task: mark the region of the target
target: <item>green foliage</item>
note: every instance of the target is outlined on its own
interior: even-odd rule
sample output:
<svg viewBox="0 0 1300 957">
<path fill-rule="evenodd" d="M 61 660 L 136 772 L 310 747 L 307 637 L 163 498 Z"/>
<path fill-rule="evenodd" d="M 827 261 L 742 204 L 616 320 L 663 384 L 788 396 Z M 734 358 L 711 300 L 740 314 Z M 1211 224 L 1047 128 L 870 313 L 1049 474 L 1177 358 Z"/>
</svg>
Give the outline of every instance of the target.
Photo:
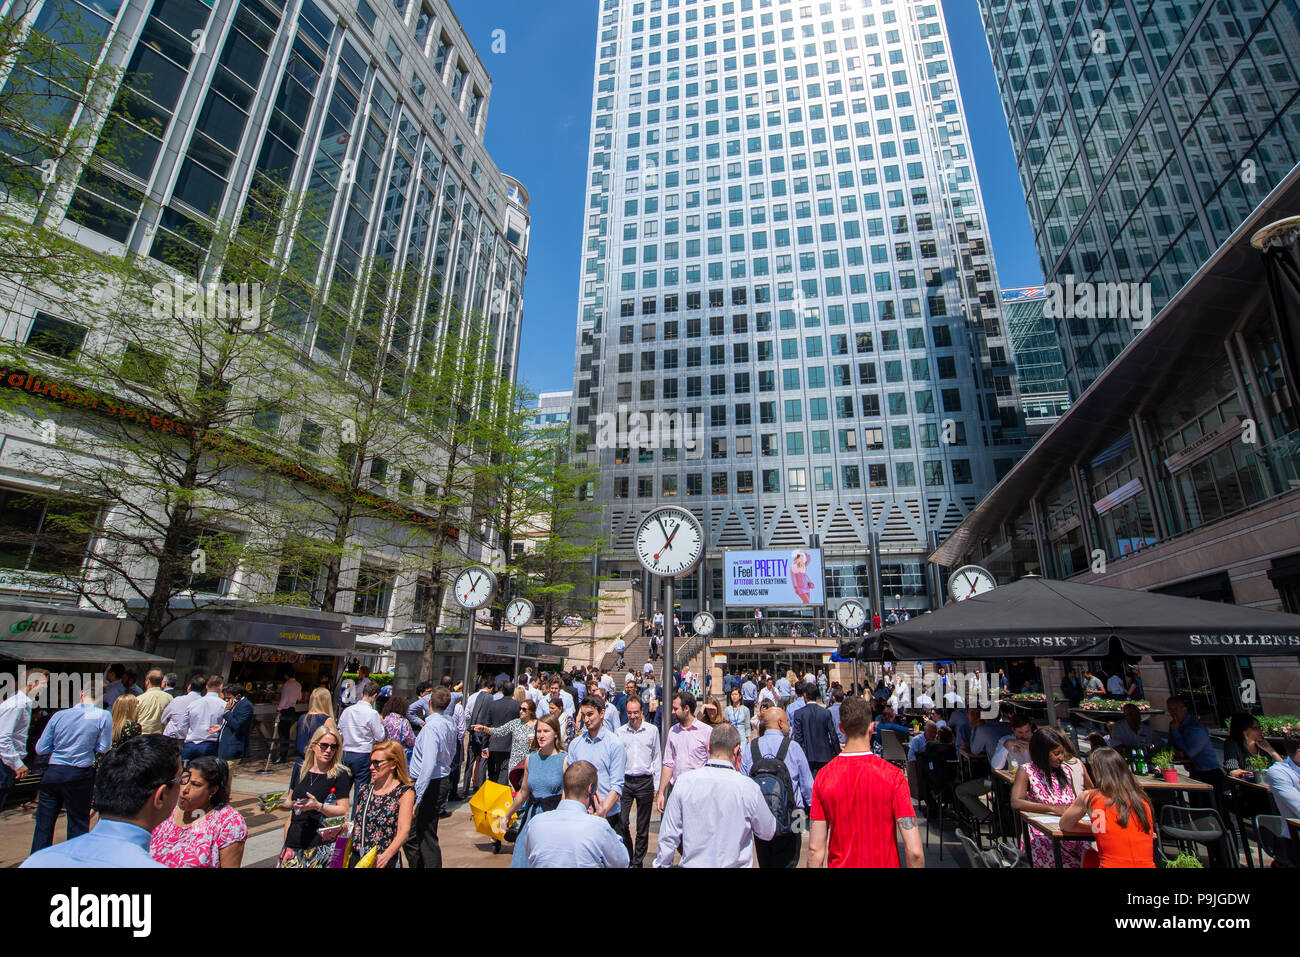
<svg viewBox="0 0 1300 957">
<path fill-rule="evenodd" d="M 1151 766 L 1157 770 L 1163 771 L 1173 769 L 1175 760 L 1175 752 L 1171 749 L 1163 749 L 1155 753 L 1151 759 Z"/>
<path fill-rule="evenodd" d="M 1204 868 L 1203 863 L 1194 855 L 1187 852 L 1181 852 L 1178 856 L 1164 863 L 1164 868 L 1175 869 L 1200 869 Z"/>
<path fill-rule="evenodd" d="M 392 684 L 394 676 L 390 674 L 381 674 L 373 673 L 369 675 L 367 680 L 374 682 L 382 687 Z M 344 673 L 340 675 L 340 680 L 351 680 L 355 683 L 359 678 L 359 673 Z"/>
</svg>

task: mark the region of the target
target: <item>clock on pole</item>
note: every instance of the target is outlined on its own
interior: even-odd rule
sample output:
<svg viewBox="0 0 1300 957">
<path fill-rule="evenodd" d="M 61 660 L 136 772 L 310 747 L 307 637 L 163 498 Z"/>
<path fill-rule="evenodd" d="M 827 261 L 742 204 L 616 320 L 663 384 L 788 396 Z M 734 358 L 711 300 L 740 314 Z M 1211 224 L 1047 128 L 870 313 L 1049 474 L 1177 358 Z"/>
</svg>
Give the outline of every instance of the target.
<svg viewBox="0 0 1300 957">
<path fill-rule="evenodd" d="M 712 613 L 704 611 L 696 614 L 693 619 L 692 624 L 694 633 L 701 636 L 709 636 L 714 632 L 716 625 L 716 621 Z"/>
<path fill-rule="evenodd" d="M 513 678 L 518 679 L 520 672 L 520 663 L 522 639 L 522 627 L 531 622 L 534 616 L 534 606 L 529 600 L 517 597 L 509 602 L 506 608 L 505 617 L 508 623 L 517 628 Z"/>
<path fill-rule="evenodd" d="M 495 574 L 491 570 L 481 566 L 470 566 L 461 571 L 453 583 L 453 595 L 456 602 L 470 613 L 467 627 L 463 684 L 463 691 L 467 696 L 470 689 L 474 639 L 477 610 L 489 605 L 496 596 L 498 584 Z"/>
<path fill-rule="evenodd" d="M 663 506 L 652 510 L 640 523 L 634 541 L 635 551 L 642 567 L 652 575 L 664 579 L 665 602 L 664 659 L 664 705 L 670 704 L 675 693 L 673 677 L 676 666 L 674 659 L 674 580 L 695 570 L 703 559 L 705 540 L 703 527 L 693 513 L 683 507 Z M 670 722 L 665 721 L 661 730 L 661 748 L 666 752 Z"/>
<path fill-rule="evenodd" d="M 867 611 L 865 607 L 859 600 L 849 598 L 841 602 L 835 613 L 838 623 L 847 630 L 853 631 L 863 627 L 867 619 Z"/>
<path fill-rule="evenodd" d="M 996 581 L 990 572 L 978 565 L 966 565 L 960 567 L 953 572 L 948 581 L 949 596 L 955 601 L 963 601 L 986 593 L 996 588 Z"/>
</svg>

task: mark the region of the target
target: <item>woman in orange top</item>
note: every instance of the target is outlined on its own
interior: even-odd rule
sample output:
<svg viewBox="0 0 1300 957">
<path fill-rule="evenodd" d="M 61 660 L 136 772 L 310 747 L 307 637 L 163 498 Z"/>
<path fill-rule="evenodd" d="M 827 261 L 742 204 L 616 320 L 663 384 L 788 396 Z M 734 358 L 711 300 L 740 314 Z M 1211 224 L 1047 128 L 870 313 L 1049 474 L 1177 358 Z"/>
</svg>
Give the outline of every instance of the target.
<svg viewBox="0 0 1300 957">
<path fill-rule="evenodd" d="M 1154 868 L 1154 822 L 1152 810 L 1121 754 L 1107 747 L 1093 750 L 1088 757 L 1088 770 L 1095 788 L 1084 790 L 1061 817 L 1061 831 L 1091 831 L 1099 851 L 1085 853 L 1083 866 L 1107 868 Z"/>
</svg>

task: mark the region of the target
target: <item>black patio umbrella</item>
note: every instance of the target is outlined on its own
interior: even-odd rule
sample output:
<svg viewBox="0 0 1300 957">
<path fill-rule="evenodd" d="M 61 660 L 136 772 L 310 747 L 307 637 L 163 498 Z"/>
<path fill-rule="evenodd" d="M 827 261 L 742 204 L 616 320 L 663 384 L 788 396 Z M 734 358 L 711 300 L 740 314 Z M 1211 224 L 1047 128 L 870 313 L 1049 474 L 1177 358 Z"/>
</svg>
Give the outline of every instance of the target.
<svg viewBox="0 0 1300 957">
<path fill-rule="evenodd" d="M 870 634 L 863 644 L 873 658 L 890 652 L 897 659 L 1076 658 L 1105 656 L 1111 639 L 1118 639 L 1127 655 L 1178 656 L 1238 655 L 1251 656 L 1300 656 L 1300 616 L 1233 605 L 1106 586 L 1051 580 L 1031 576 L 900 624 L 888 626 Z"/>
</svg>

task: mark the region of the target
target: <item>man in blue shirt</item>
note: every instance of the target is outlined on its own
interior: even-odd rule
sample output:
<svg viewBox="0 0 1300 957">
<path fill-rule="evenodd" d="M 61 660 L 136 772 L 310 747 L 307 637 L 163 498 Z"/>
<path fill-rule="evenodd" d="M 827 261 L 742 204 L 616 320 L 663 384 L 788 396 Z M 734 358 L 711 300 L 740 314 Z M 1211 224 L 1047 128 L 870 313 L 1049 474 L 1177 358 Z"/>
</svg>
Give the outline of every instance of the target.
<svg viewBox="0 0 1300 957">
<path fill-rule="evenodd" d="M 450 780 L 450 768 L 456 752 L 456 733 L 451 718 L 444 713 L 450 705 L 451 692 L 441 685 L 432 690 L 429 700 L 430 714 L 415 742 L 408 771 L 415 781 L 416 813 L 411 833 L 403 847 L 411 868 L 440 868 L 443 862 L 438 837 L 438 822 Z"/>
<path fill-rule="evenodd" d="M 784 713 L 778 708 L 768 708 L 761 717 L 762 734 L 741 749 L 740 773 L 750 777 L 755 762 L 753 754 L 755 747 L 763 759 L 775 758 L 787 736 L 783 726 Z M 788 835 L 777 835 L 768 840 L 754 839 L 759 868 L 797 868 L 802 842 L 802 830 L 796 827 Z M 791 741 L 784 762 L 795 790 L 794 799 L 795 806 L 803 809 L 805 815 L 810 811 L 814 778 L 806 755 L 799 743 Z"/>
<path fill-rule="evenodd" d="M 36 755 L 49 755 L 49 765 L 41 781 L 31 850 L 34 853 L 50 846 L 59 814 L 67 808 L 67 837 L 71 839 L 87 833 L 95 778 L 94 764 L 96 755 L 108 752 L 112 744 L 112 721 L 109 712 L 95 705 L 92 693 L 84 692 L 81 705 L 57 712 L 47 724 L 35 748 Z"/>
<path fill-rule="evenodd" d="M 1190 711 L 1188 703 L 1182 696 L 1168 698 L 1166 706 L 1170 719 L 1170 740 L 1182 758 L 1191 764 L 1190 776 L 1220 788 L 1224 786 L 1225 776 L 1211 738 L 1208 731 Z"/>
<path fill-rule="evenodd" d="M 160 734 L 149 734 L 127 739 L 105 756 L 95 781 L 94 797 L 100 819 L 93 831 L 74 837 L 60 844 L 36 851 L 20 866 L 26 868 L 157 868 L 166 866 L 150 858 L 148 849 L 152 830 L 173 814 L 179 795 L 182 770 L 179 741 Z"/>
<path fill-rule="evenodd" d="M 756 702 L 758 691 L 757 687 L 751 676 L 747 675 L 741 686 L 741 694 L 743 703 L 752 713 Z"/>
<path fill-rule="evenodd" d="M 596 769 L 598 778 L 597 785 L 598 797 L 593 809 L 596 815 L 607 819 L 615 834 L 619 832 L 620 801 L 625 782 L 626 753 L 622 741 L 605 725 L 604 704 L 591 697 L 581 704 L 578 713 L 585 730 L 568 744 L 569 760 L 575 763 L 581 761 L 590 762 Z"/>
<path fill-rule="evenodd" d="M 575 760 L 563 774 L 563 799 L 554 811 L 535 816 L 524 831 L 524 839 L 519 850 L 532 868 L 627 868 L 629 861 L 628 852 L 615 830 L 600 822 L 599 817 L 588 813 L 588 807 L 597 802 L 599 776 L 598 769 L 586 760 Z M 619 743 L 613 735 L 602 733 Z"/>
<path fill-rule="evenodd" d="M 1267 770 L 1266 779 L 1279 814 L 1285 819 L 1300 820 L 1300 729 L 1292 729 L 1284 735 L 1282 750 L 1286 759 L 1275 763 Z M 1300 835 L 1288 825 L 1285 832 L 1291 837 L 1291 846 L 1287 847 L 1284 842 L 1279 842 L 1278 859 L 1286 863 L 1285 855 L 1290 855 L 1290 864 L 1295 865 L 1295 850 L 1300 848 Z"/>
<path fill-rule="evenodd" d="M 775 689 L 779 699 L 778 703 L 783 708 L 787 708 L 792 701 L 794 696 L 794 689 L 790 682 L 786 677 L 783 676 L 775 681 Z"/>
<path fill-rule="evenodd" d="M 886 706 L 882 714 L 882 720 L 873 724 L 874 730 L 872 741 L 873 750 L 882 744 L 881 735 L 883 731 L 900 732 L 904 734 L 910 734 L 911 728 L 898 722 L 895 711 L 892 707 Z"/>
</svg>

